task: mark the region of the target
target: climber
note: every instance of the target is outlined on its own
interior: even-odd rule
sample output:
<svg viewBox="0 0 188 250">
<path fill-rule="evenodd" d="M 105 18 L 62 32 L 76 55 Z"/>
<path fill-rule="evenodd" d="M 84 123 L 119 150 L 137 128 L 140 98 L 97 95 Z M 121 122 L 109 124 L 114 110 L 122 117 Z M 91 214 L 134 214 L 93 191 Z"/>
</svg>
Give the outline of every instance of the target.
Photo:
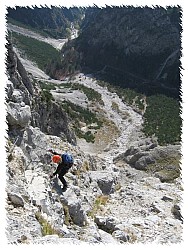
<svg viewBox="0 0 188 250">
<path fill-rule="evenodd" d="M 58 164 L 56 171 L 51 175 L 50 174 L 50 178 L 52 178 L 56 175 L 58 174 L 58 178 L 59 178 L 63 185 L 62 192 L 63 190 L 63 192 L 67 190 L 67 183 L 64 177 L 64 176 L 72 166 L 73 164 L 73 159 L 72 155 L 66 153 L 62 154 L 60 154 L 56 152 L 51 149 L 47 150 L 53 154 L 52 160 L 53 162 Z"/>
</svg>

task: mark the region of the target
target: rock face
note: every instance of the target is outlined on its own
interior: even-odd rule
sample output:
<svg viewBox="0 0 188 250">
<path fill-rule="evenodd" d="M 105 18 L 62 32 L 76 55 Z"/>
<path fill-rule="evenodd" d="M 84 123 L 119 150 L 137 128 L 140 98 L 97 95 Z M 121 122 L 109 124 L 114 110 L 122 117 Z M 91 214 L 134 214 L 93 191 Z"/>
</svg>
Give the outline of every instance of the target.
<svg viewBox="0 0 188 250">
<path fill-rule="evenodd" d="M 54 102 L 49 103 L 39 97 L 38 99 L 37 96 L 33 104 L 33 113 L 31 122 L 31 126 L 38 127 L 45 133 L 51 134 L 56 136 L 60 136 L 71 143 L 77 144 L 76 143 L 76 139 L 74 133 L 70 131 L 69 121 L 66 114 L 58 104 Z"/>
<path fill-rule="evenodd" d="M 86 216 L 85 212 L 81 206 L 81 200 L 78 199 L 75 193 L 75 192 L 68 190 L 63 197 L 62 196 L 61 202 L 67 206 L 69 211 L 70 216 L 72 219 L 72 220 L 76 225 L 81 226 L 85 225 L 86 221 Z"/>
<path fill-rule="evenodd" d="M 76 144 L 76 139 L 74 135 L 71 131 L 69 127 L 69 122 L 67 117 L 65 113 L 62 109 L 58 104 L 54 102 L 50 102 L 50 100 L 47 92 L 43 92 L 36 84 L 34 88 L 33 80 L 29 78 L 25 69 L 16 55 L 13 50 L 12 46 L 8 42 L 7 47 L 8 51 L 7 62 L 7 69 L 9 76 L 9 81 L 7 85 L 7 117 L 8 125 L 13 127 L 18 126 L 25 128 L 29 123 L 34 127 L 39 127 L 42 131 L 46 133 L 55 135 L 60 136 L 72 143 Z"/>
<path fill-rule="evenodd" d="M 180 205 L 181 199 L 180 193 L 182 189 L 180 177 L 176 176 L 169 182 L 156 176 L 165 170 L 172 171 L 177 171 L 176 166 L 177 162 L 171 160 L 162 165 L 161 160 L 179 157 L 179 146 L 159 147 L 153 139 L 149 138 L 140 139 L 135 134 L 130 136 L 127 145 L 123 144 L 123 135 L 117 140 L 115 149 L 112 144 L 108 151 L 100 155 L 92 155 L 82 152 L 79 147 L 74 144 L 75 140 L 67 125 L 67 118 L 55 101 L 44 99 L 40 96 L 42 91 L 38 85 L 28 87 L 29 81 L 32 85 L 32 80 L 26 79 L 26 76 L 22 77 L 16 65 L 15 53 L 11 52 L 8 68 L 10 78 L 7 88 L 7 119 L 9 127 L 7 145 L 7 183 L 6 187 L 7 197 L 6 209 L 7 213 L 7 241 L 12 244 L 25 243 L 69 243 L 77 244 L 86 243 L 99 244 L 112 243 L 117 245 L 127 243 L 145 243 L 154 241 L 158 243 L 178 243 L 182 241 L 182 218 Z M 57 165 L 51 162 L 51 154 L 47 149 L 52 148 L 59 152 L 69 151 L 73 156 L 75 161 L 74 165 L 65 176 L 68 186 L 66 192 L 62 193 L 62 184 L 58 178 L 50 179 L 49 177 L 55 170 Z M 127 148 L 132 138 L 136 139 L 131 146 Z M 106 107 L 108 107 L 108 99 L 104 99 Z M 44 126 L 45 119 L 50 122 Z M 140 124 L 136 124 L 136 128 L 138 131 Z M 51 114 L 52 121 L 48 120 Z M 128 112 L 134 112 L 130 108 Z M 152 170 L 147 168 L 153 166 Z"/>
<path fill-rule="evenodd" d="M 10 126 L 16 126 L 25 127 L 29 124 L 31 117 L 31 113 L 30 106 L 24 104 L 26 103 L 22 102 L 21 104 L 19 103 L 17 103 L 9 102 L 7 106 L 7 120 Z"/>
</svg>

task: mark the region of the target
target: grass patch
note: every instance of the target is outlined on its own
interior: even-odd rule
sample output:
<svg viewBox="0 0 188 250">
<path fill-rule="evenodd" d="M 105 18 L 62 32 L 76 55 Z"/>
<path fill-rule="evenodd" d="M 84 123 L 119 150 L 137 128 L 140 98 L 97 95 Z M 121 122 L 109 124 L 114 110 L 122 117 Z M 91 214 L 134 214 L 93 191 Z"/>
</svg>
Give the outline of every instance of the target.
<svg viewBox="0 0 188 250">
<path fill-rule="evenodd" d="M 120 112 L 119 107 L 119 105 L 115 102 L 113 100 L 111 107 L 112 105 L 112 109 L 117 112 L 119 113 Z"/>
<path fill-rule="evenodd" d="M 171 170 L 167 169 L 162 169 L 164 170 L 161 170 L 155 173 L 155 177 L 158 177 L 161 181 L 162 182 L 172 182 L 177 178 L 180 176 L 180 170 L 178 169 Z"/>
<path fill-rule="evenodd" d="M 68 115 L 71 119 L 73 124 L 73 128 L 76 134 L 79 138 L 84 138 L 87 142 L 91 142 L 94 143 L 95 141 L 95 135 L 94 137 L 93 131 L 89 130 L 85 132 L 82 131 L 80 126 L 80 122 L 85 122 L 88 127 L 92 125 L 93 124 L 97 124 L 94 129 L 98 129 L 102 126 L 103 122 L 97 118 L 96 114 L 92 112 L 88 109 L 83 108 L 70 102 L 66 101 L 64 101 L 62 105 L 63 108 Z"/>
<path fill-rule="evenodd" d="M 74 171 L 74 173 L 78 178 L 79 180 L 80 178 L 81 173 L 85 173 L 89 171 L 90 170 L 90 166 L 88 161 L 86 160 L 84 160 L 82 164 L 82 167 Z"/>
<path fill-rule="evenodd" d="M 93 205 L 93 209 L 92 210 L 88 212 L 88 216 L 90 216 L 90 217 L 94 218 L 98 211 L 103 211 L 104 209 L 104 207 L 107 203 L 109 199 L 109 197 L 104 195 L 102 195 L 98 196 L 95 200 Z"/>
<path fill-rule="evenodd" d="M 93 89 L 77 83 L 76 82 L 73 86 L 75 90 L 76 89 L 82 91 L 83 91 L 83 92 L 87 97 L 89 101 L 97 102 L 101 104 L 102 105 L 104 105 L 104 102 L 102 100 L 101 94 L 99 93 Z"/>
<path fill-rule="evenodd" d="M 40 79 L 38 82 L 40 86 L 41 89 L 44 90 L 51 91 L 49 90 L 54 90 L 57 88 L 54 86 L 57 86 L 53 83 L 40 81 Z"/>
<path fill-rule="evenodd" d="M 90 170 L 90 166 L 88 161 L 86 159 L 84 162 L 83 160 L 82 169 L 84 173 L 85 173 L 89 171 Z"/>
<path fill-rule="evenodd" d="M 54 100 L 53 95 L 47 90 L 42 90 L 41 94 L 41 98 L 42 102 L 46 102 L 48 104 L 52 101 Z"/>
<path fill-rule="evenodd" d="M 11 32 L 12 36 L 12 40 L 14 45 L 26 55 L 29 59 L 37 64 L 39 68 L 45 71 L 45 69 L 48 64 L 51 60 L 54 60 L 58 62 L 60 61 L 60 52 L 57 50 L 52 46 L 51 45 L 41 41 L 35 40 L 37 39 L 31 38 L 20 34 L 14 33 L 16 32 Z"/>
<path fill-rule="evenodd" d="M 68 206 L 64 205 L 63 207 L 65 218 L 65 222 L 64 220 L 65 225 L 69 226 L 70 225 L 72 224 L 72 220 L 70 214 L 69 215 L 69 210 Z"/>
<path fill-rule="evenodd" d="M 180 163 L 181 157 L 179 156 L 175 156 L 177 157 L 172 157 L 160 158 L 156 160 L 156 163 L 152 164 L 148 164 L 148 171 L 152 172 L 156 172 L 156 171 L 164 169 L 167 166 L 172 166 L 170 165 L 177 167 L 181 166 L 180 165 Z"/>
<path fill-rule="evenodd" d="M 115 186 L 115 190 L 116 192 L 120 190 L 122 186 L 121 187 L 121 183 L 118 182 Z"/>
<path fill-rule="evenodd" d="M 132 229 L 127 228 L 125 231 L 125 233 L 127 233 L 129 237 L 129 241 L 127 242 L 132 243 L 136 243 L 138 241 L 136 233 L 131 230 Z"/>
<path fill-rule="evenodd" d="M 148 173 L 153 174 L 161 180 L 161 182 L 173 182 L 176 178 L 180 177 L 181 172 L 180 163 L 180 156 L 175 156 L 177 157 L 172 157 L 162 158 L 158 159 L 154 164 L 148 164 L 146 170 Z"/>
<path fill-rule="evenodd" d="M 54 227 L 45 219 L 44 218 L 41 214 L 42 213 L 38 212 L 35 215 L 36 219 L 37 219 L 41 226 L 41 228 L 42 236 L 49 235 L 57 234 L 59 237 L 63 237 L 62 233 L 61 235 L 56 229 L 55 231 Z"/>
</svg>

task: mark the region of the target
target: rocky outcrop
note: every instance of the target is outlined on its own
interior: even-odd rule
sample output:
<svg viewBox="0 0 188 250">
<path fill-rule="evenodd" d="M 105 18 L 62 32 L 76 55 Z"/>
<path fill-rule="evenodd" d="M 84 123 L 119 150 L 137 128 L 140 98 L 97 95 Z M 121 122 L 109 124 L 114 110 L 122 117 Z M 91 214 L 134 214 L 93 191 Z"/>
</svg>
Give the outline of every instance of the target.
<svg viewBox="0 0 188 250">
<path fill-rule="evenodd" d="M 139 242 L 151 242 L 154 240 L 161 243 L 169 242 L 176 243 L 181 241 L 181 221 L 178 216 L 179 208 L 177 203 L 180 198 L 178 193 L 179 187 L 175 184 L 161 183 L 156 177 L 151 177 L 144 172 L 130 167 L 125 163 L 110 169 L 100 170 L 96 167 L 102 163 L 95 158 L 95 162 L 92 161 L 93 157 L 84 154 L 79 148 L 63 141 L 60 137 L 47 135 L 40 131 L 40 129 L 29 126 L 24 132 L 21 138 L 15 145 L 10 141 L 11 156 L 8 161 L 7 182 L 7 238 L 10 243 L 67 243 L 78 244 L 85 242 L 94 244 L 103 243 L 117 244 Z M 65 177 L 68 182 L 68 190 L 64 193 L 61 192 L 61 184 L 57 178 L 50 182 L 49 175 L 57 168 L 51 162 L 51 154 L 45 151 L 47 147 L 52 148 L 56 148 L 59 152 L 64 151 L 65 148 L 73 154 L 76 164 Z M 85 161 L 92 166 L 93 170 L 88 172 L 84 166 Z"/>
<path fill-rule="evenodd" d="M 91 171 L 93 172 L 89 172 L 90 181 L 92 182 L 93 181 L 97 183 L 99 187 L 103 194 L 109 194 L 113 192 L 114 191 L 115 175 L 112 175 L 114 174 L 107 171 Z"/>
<path fill-rule="evenodd" d="M 104 231 L 112 233 L 113 232 L 114 232 L 116 224 L 118 224 L 118 222 L 116 218 L 110 217 L 105 217 L 107 218 L 100 216 L 96 216 L 94 221 L 98 226 L 99 228 L 104 230 Z"/>
<path fill-rule="evenodd" d="M 25 128 L 29 125 L 32 125 L 34 127 L 39 127 L 43 132 L 54 135 L 60 136 L 65 140 L 67 140 L 71 143 L 76 144 L 76 139 L 74 133 L 70 129 L 68 118 L 66 114 L 62 109 L 60 105 L 54 102 L 52 98 L 50 100 L 50 93 L 42 91 L 38 85 L 32 78 L 30 79 L 25 69 L 17 56 L 14 52 L 12 45 L 8 41 L 7 46 L 8 51 L 7 60 L 7 72 L 9 76 L 9 80 L 7 84 L 7 121 L 12 130 L 18 127 Z"/>
<path fill-rule="evenodd" d="M 172 181 L 180 176 L 180 160 L 181 154 L 180 149 L 180 145 L 160 146 L 148 139 L 140 141 L 137 146 L 132 146 L 124 153 L 119 155 L 118 157 L 114 158 L 114 163 L 119 164 L 117 163 L 123 161 L 138 170 L 148 171 L 152 173 L 163 182 L 167 182 Z"/>
<path fill-rule="evenodd" d="M 30 103 L 29 101 L 31 96 L 33 95 L 34 88 L 31 81 L 28 76 L 26 71 L 16 54 L 14 53 L 12 45 L 8 40 L 8 43 L 6 44 L 7 50 L 7 71 L 9 78 L 10 82 L 11 81 L 16 92 L 17 93 L 16 96 L 22 96 L 22 101 L 29 105 Z M 7 86 L 8 87 L 7 92 L 8 97 L 11 98 L 10 93 L 13 90 L 9 83 Z M 14 97 L 12 97 L 13 99 L 14 101 Z M 19 95 L 18 93 L 19 91 Z"/>
<path fill-rule="evenodd" d="M 30 106 L 25 104 L 24 102 L 20 103 L 16 103 L 10 102 L 7 105 L 7 119 L 9 126 L 19 126 L 23 128 L 27 126 L 29 124 L 31 117 L 31 113 Z"/>
<path fill-rule="evenodd" d="M 45 99 L 41 98 L 41 96 L 37 97 L 36 95 L 35 99 L 32 104 L 32 111 L 31 125 L 35 127 L 39 127 L 43 132 L 49 134 L 62 137 L 65 141 L 66 140 L 75 145 L 76 143 L 76 138 L 73 132 L 71 131 L 70 126 L 70 122 L 66 114 L 63 110 L 60 105 L 53 101 L 48 101 Z"/>
<path fill-rule="evenodd" d="M 9 199 L 12 203 L 14 207 L 19 207 L 17 206 L 21 207 L 24 207 L 24 202 L 22 197 L 17 194 L 11 193 L 9 193 L 7 194 Z"/>
<path fill-rule="evenodd" d="M 86 223 L 86 216 L 85 212 L 81 206 L 81 200 L 78 199 L 74 191 L 70 190 L 69 189 L 61 199 L 61 202 L 67 206 L 68 208 L 69 214 L 72 220 L 76 225 L 80 226 L 84 226 Z"/>
</svg>

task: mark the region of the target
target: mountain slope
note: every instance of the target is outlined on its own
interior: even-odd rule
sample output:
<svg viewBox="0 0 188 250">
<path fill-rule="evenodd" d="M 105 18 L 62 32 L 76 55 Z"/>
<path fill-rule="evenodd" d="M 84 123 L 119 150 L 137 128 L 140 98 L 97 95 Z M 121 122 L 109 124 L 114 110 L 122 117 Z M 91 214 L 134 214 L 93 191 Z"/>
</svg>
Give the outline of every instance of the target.
<svg viewBox="0 0 188 250">
<path fill-rule="evenodd" d="M 34 65 L 31 61 L 25 59 L 11 44 L 7 44 L 7 74 L 9 78 L 7 86 L 7 121 L 9 130 L 7 136 L 7 184 L 6 188 L 7 196 L 7 241 L 12 244 L 25 243 L 57 243 L 78 244 L 82 243 L 103 244 L 109 243 L 118 245 L 128 243 L 147 243 L 152 242 L 165 244 L 182 242 L 182 224 L 183 220 L 180 212 L 182 190 L 180 172 L 180 145 L 159 146 L 155 137 L 147 137 L 142 133 L 143 115 L 147 108 L 147 97 L 138 95 L 128 95 L 129 91 L 123 96 L 125 90 L 112 89 L 106 84 L 99 81 L 91 75 L 81 73 L 62 81 L 51 79 Z M 68 188 L 65 193 L 61 193 L 61 184 L 57 177 L 50 181 L 49 176 L 56 169 L 56 165 L 51 162 L 51 155 L 47 148 L 52 148 L 60 153 L 66 151 L 70 152 L 74 156 L 75 164 L 65 177 L 68 182 Z M 92 135 L 96 138 L 94 143 L 89 142 L 76 134 L 77 130 L 83 135 Z M 126 102 L 130 97 L 131 106 Z M 138 99 L 143 101 L 142 106 Z"/>
<path fill-rule="evenodd" d="M 180 93 L 180 52 L 181 44 L 180 39 L 181 25 L 181 9 L 177 7 L 169 7 L 165 9 L 161 7 L 154 8 L 144 7 L 146 8 L 121 7 L 109 7 L 102 9 L 96 9 L 93 12 L 89 9 L 85 17 L 80 35 L 75 41 L 71 41 L 62 51 L 63 57 L 63 67 L 62 74 L 67 74 L 67 68 L 74 57 L 74 70 L 71 68 L 68 73 L 79 70 L 79 67 L 86 71 L 96 72 L 98 77 L 107 80 L 116 85 L 133 88 L 143 93 L 147 94 L 162 93 L 166 95 L 178 98 Z"/>
<path fill-rule="evenodd" d="M 38 8 L 36 5 L 34 8 L 17 6 L 14 8 L 7 7 L 7 17 L 8 21 L 14 24 L 28 28 L 32 29 L 44 35 L 50 36 L 54 38 L 68 38 L 71 34 L 71 29 L 75 26 L 77 29 L 81 23 L 84 12 L 84 10 L 80 8 L 74 7 L 70 8 L 51 6 L 51 8 L 47 7 L 48 6 Z"/>
<path fill-rule="evenodd" d="M 158 147 L 152 139 L 139 138 L 140 121 L 124 131 L 128 120 L 122 121 L 120 116 L 124 114 L 111 110 L 110 105 L 111 100 L 117 100 L 120 110 L 127 108 L 116 95 L 109 92 L 96 84 L 94 79 L 82 76 L 81 83 L 89 85 L 97 91 L 101 92 L 104 104 L 104 109 L 108 109 L 107 117 L 117 122 L 116 126 L 121 126 L 122 135 L 110 147 L 99 155 L 85 153 L 78 147 L 66 142 L 66 130 L 55 136 L 57 128 L 52 131 L 48 129 L 44 131 L 40 124 L 43 113 L 49 112 L 55 104 L 57 112 L 58 101 L 51 99 L 47 103 L 40 99 L 41 91 L 39 82 L 32 83 L 20 63 L 15 63 L 17 58 L 9 46 L 8 69 L 10 79 L 7 91 L 8 114 L 7 119 L 9 127 L 7 146 L 8 154 L 7 177 L 7 234 L 8 242 L 15 244 L 22 243 L 72 243 L 77 244 L 82 242 L 93 243 L 111 243 L 116 244 L 141 242 L 176 243 L 181 242 L 182 226 L 182 217 L 177 215 L 181 199 L 180 193 L 181 187 L 180 179 L 176 177 L 166 184 L 167 179 L 162 183 L 158 177 L 144 171 L 136 170 L 133 165 L 143 167 L 143 158 L 148 165 L 148 158 L 159 166 L 160 162 L 166 155 L 170 158 L 177 154 L 176 158 L 179 158 L 179 149 L 175 147 Z M 57 179 L 49 180 L 50 173 L 54 171 L 55 167 L 51 162 L 51 155 L 47 152 L 47 148 L 53 148 L 60 152 L 67 150 L 72 153 L 75 159 L 75 165 L 66 176 L 69 186 L 65 193 L 61 194 L 61 185 Z M 132 118 L 141 117 L 128 107 L 127 112 Z M 49 116 L 45 118 L 48 123 L 57 119 L 57 117 L 51 118 Z M 172 170 L 167 160 L 162 169 L 168 168 Z M 66 122 L 61 114 L 59 122 Z M 38 124 L 34 128 L 33 117 Z M 57 93 L 62 90 L 62 86 L 56 89 Z M 129 133 L 131 127 L 134 137 Z M 134 130 L 137 125 L 138 133 Z M 47 106 L 47 111 L 43 108 Z M 29 112 L 34 110 L 34 114 Z"/>
<path fill-rule="evenodd" d="M 149 97 L 143 94 L 138 93 L 131 89 L 133 86 L 131 81 L 126 83 L 131 83 L 130 89 L 123 89 L 116 86 L 112 87 L 107 82 L 97 81 L 97 84 L 102 84 L 102 86 L 107 86 L 112 91 L 117 92 L 120 98 L 127 102 L 138 112 L 144 116 L 143 132 L 149 136 L 156 135 L 160 144 L 163 145 L 171 143 L 178 143 L 181 139 L 181 128 L 180 107 L 181 106 L 178 100 L 176 99 L 164 96 L 167 90 L 169 95 L 173 91 L 177 96 L 178 92 L 176 88 L 168 86 L 163 83 L 154 86 L 149 85 L 145 82 L 144 84 L 139 81 L 139 86 L 145 91 L 145 86 L 150 88 L 150 90 L 158 92 L 158 90 L 162 91 L 163 95 L 153 95 Z M 65 79 L 65 75 L 62 75 L 62 71 L 66 71 L 68 73 L 69 69 L 75 73 L 75 69 L 80 70 L 78 61 L 79 55 L 73 47 L 69 52 L 65 53 L 63 61 L 60 57 L 60 53 L 56 50 L 45 43 L 45 42 L 49 43 L 53 42 L 57 47 L 62 46 L 62 40 L 53 40 L 52 42 L 50 38 L 43 38 L 35 33 L 31 33 L 25 29 L 21 29 L 22 35 L 19 35 L 13 32 L 11 36 L 14 44 L 25 59 L 21 58 L 25 66 L 30 73 L 36 75 L 36 69 L 40 78 L 42 75 L 45 79 L 49 79 L 55 75 L 55 78 L 61 80 Z M 177 55 L 177 50 L 167 57 L 162 67 L 159 68 L 158 77 L 161 73 L 172 58 Z M 76 133 L 83 136 L 88 140 L 94 140 L 90 130 L 85 133 L 76 129 Z M 26 64 L 26 57 L 28 57 L 34 61 L 41 69 L 45 70 L 51 76 L 43 75 L 45 74 L 27 60 Z M 70 45 L 70 41 L 68 44 L 64 44 L 63 49 L 66 51 Z M 20 33 L 20 28 L 16 27 L 15 31 Z M 11 31 L 16 26 L 9 26 Z M 76 88 L 80 88 L 77 82 L 75 84 Z M 117 106 L 116 102 L 112 102 L 112 104 Z M 95 72 L 95 77 L 100 78 Z M 86 92 L 87 83 L 84 87 Z M 114 75 L 119 77 L 119 73 Z M 110 77 L 112 72 L 107 75 Z M 49 64 L 50 60 L 54 62 Z M 54 80 L 53 82 L 57 83 L 59 82 Z M 44 53 L 47 49 L 48 53 Z M 105 65 L 103 72 L 104 72 L 106 67 Z M 131 77 L 135 75 L 132 73 Z M 79 78 L 78 82 L 82 80 Z M 66 58 L 69 58 L 68 62 Z M 30 38 L 31 34 L 32 38 Z"/>
</svg>

